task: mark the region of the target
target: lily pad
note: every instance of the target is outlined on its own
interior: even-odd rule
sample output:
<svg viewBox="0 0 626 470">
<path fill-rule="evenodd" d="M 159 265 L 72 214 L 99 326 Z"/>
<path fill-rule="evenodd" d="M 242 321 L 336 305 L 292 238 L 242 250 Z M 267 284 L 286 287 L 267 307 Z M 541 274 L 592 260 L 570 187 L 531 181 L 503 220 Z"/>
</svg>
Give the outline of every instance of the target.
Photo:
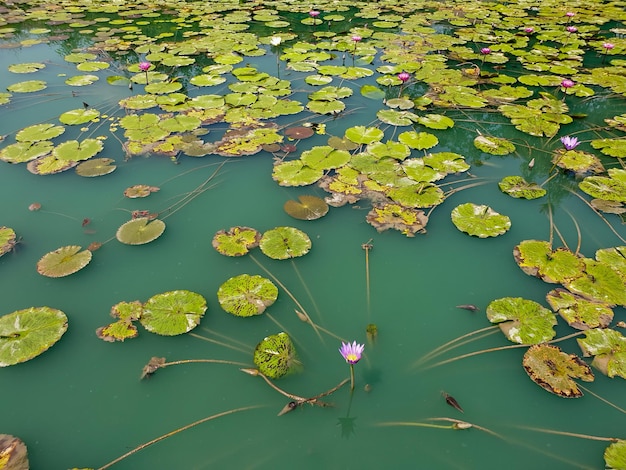
<svg viewBox="0 0 626 470">
<path fill-rule="evenodd" d="M 613 319 L 614 314 L 609 305 L 591 301 L 580 296 L 569 292 L 567 290 L 558 288 L 551 291 L 546 295 L 546 299 L 554 311 L 558 313 L 571 327 L 581 330 L 585 330 L 598 327 L 605 328 L 610 324 Z"/>
<path fill-rule="evenodd" d="M 212 246 L 220 253 L 227 256 L 241 256 L 247 254 L 249 250 L 258 246 L 261 238 L 260 232 L 253 228 L 240 226 L 230 228 L 228 231 L 222 230 L 218 231 L 213 238 L 212 242 Z"/>
<path fill-rule="evenodd" d="M 277 379 L 299 370 L 301 366 L 301 364 L 297 357 L 296 349 L 290 337 L 285 332 L 280 333 L 266 337 L 256 347 L 253 360 L 259 371 L 271 379 Z"/>
<path fill-rule="evenodd" d="M 308 253 L 311 247 L 311 241 L 307 234 L 298 229 L 291 227 L 277 227 L 267 231 L 262 236 L 259 245 L 262 252 L 267 256 L 273 259 L 288 259 L 302 256 Z"/>
<path fill-rule="evenodd" d="M 100 112 L 98 110 L 91 108 L 84 109 L 83 107 L 79 109 L 72 110 L 62 113 L 59 117 L 59 121 L 64 124 L 73 125 L 78 125 L 97 120 L 100 116 Z"/>
<path fill-rule="evenodd" d="M 116 233 L 116 238 L 122 243 L 130 245 L 139 245 L 148 243 L 156 239 L 161 236 L 165 229 L 165 223 L 158 219 L 151 220 L 147 217 L 140 217 L 129 221 L 120 226 Z"/>
<path fill-rule="evenodd" d="M 604 458 L 606 465 L 607 470 L 622 470 L 626 469 L 626 440 L 618 440 L 610 444 L 605 450 L 604 454 Z"/>
<path fill-rule="evenodd" d="M 612 168 L 608 170 L 609 176 L 589 176 L 583 179 L 579 184 L 579 189 L 595 198 L 618 202 L 626 202 L 626 170 Z"/>
<path fill-rule="evenodd" d="M 44 89 L 48 86 L 45 81 L 37 80 L 32 80 L 28 81 L 25 81 L 13 84 L 7 87 L 7 90 L 14 93 L 25 93 L 36 92 Z"/>
<path fill-rule="evenodd" d="M 16 242 L 16 234 L 14 230 L 3 225 L 0 229 L 0 256 L 12 251 L 15 246 Z"/>
<path fill-rule="evenodd" d="M 478 135 L 473 142 L 475 147 L 486 153 L 494 155 L 507 155 L 514 152 L 516 149 L 515 145 L 507 139 L 490 136 Z"/>
<path fill-rule="evenodd" d="M 557 324 L 555 316 L 551 311 L 534 301 L 517 297 L 506 297 L 491 301 L 486 310 L 486 315 L 490 322 L 497 324 L 508 339 L 513 342 L 521 344 L 537 344 L 551 340 L 557 334 L 552 327 Z"/>
<path fill-rule="evenodd" d="M 62 311 L 48 307 L 32 307 L 27 309 L 16 311 L 0 317 L 0 367 L 10 366 L 27 361 L 39 355 L 48 349 L 60 339 L 67 329 L 68 319 Z"/>
<path fill-rule="evenodd" d="M 188 332 L 195 328 L 200 322 L 207 308 L 206 300 L 202 295 L 186 290 L 176 290 L 158 294 L 150 298 L 144 303 L 143 310 L 140 321 L 146 330 L 160 335 L 171 336 L 183 334 Z"/>
<path fill-rule="evenodd" d="M 568 151 L 559 150 L 553 155 L 552 162 L 555 165 L 566 170 L 571 171 L 579 175 L 582 175 L 586 173 L 592 173 L 596 174 L 605 172 L 605 170 L 599 158 L 590 153 L 574 150 L 566 150 Z"/>
<path fill-rule="evenodd" d="M 139 184 L 141 185 L 136 185 L 129 187 L 124 190 L 124 196 L 130 198 L 141 198 L 146 197 L 155 192 L 159 191 L 159 188 L 153 186 L 145 185 Z"/>
<path fill-rule="evenodd" d="M 380 232 L 391 229 L 397 230 L 408 237 L 412 237 L 417 233 L 426 233 L 426 226 L 428 222 L 428 216 L 421 210 L 413 208 L 408 208 L 398 204 L 386 203 L 388 204 L 378 205 L 372 208 L 366 217 L 367 222 L 374 227 Z"/>
<path fill-rule="evenodd" d="M 296 219 L 305 220 L 315 220 L 322 217 L 328 213 L 329 207 L 327 203 L 322 199 L 318 197 L 309 195 L 298 195 L 298 201 L 292 200 L 287 201 L 284 205 L 285 212 Z"/>
<path fill-rule="evenodd" d="M 585 338 L 581 339 L 576 339 L 582 350 L 585 357 L 594 356 L 592 364 L 605 375 L 612 377 L 619 376 L 626 380 L 626 337 L 616 330 L 608 329 L 590 329 L 585 332 Z"/>
<path fill-rule="evenodd" d="M 505 233 L 510 229 L 511 223 L 509 217 L 498 213 L 486 205 L 478 205 L 471 203 L 465 203 L 454 208 L 451 214 L 451 218 L 454 225 L 461 231 L 480 238 L 493 237 L 501 235 Z"/>
<path fill-rule="evenodd" d="M 513 254 L 517 264 L 526 274 L 541 278 L 544 282 L 553 283 L 563 283 L 579 277 L 583 274 L 585 267 L 583 260 L 566 248 L 559 248 L 553 251 L 548 241 L 530 240 L 524 240 L 514 248 Z"/>
<path fill-rule="evenodd" d="M 110 173 L 114 171 L 117 167 L 113 164 L 115 160 L 108 158 L 100 158 L 96 159 L 91 159 L 87 161 L 81 162 L 75 169 L 76 173 L 81 176 L 86 177 L 93 177 L 102 176 Z"/>
<path fill-rule="evenodd" d="M 273 304 L 276 300 L 278 295 L 278 288 L 269 280 L 257 275 L 242 274 L 229 279 L 219 287 L 217 294 L 220 305 L 227 312 L 237 316 L 246 317 L 262 314 L 266 308 Z"/>
<path fill-rule="evenodd" d="M 384 132 L 376 127 L 354 126 L 355 127 L 348 128 L 345 132 L 345 137 L 355 143 L 360 144 L 370 144 L 374 142 L 380 141 L 384 136 Z"/>
<path fill-rule="evenodd" d="M 566 353 L 556 346 L 546 344 L 532 345 L 524 355 L 523 366 L 530 378 L 544 389 L 552 393 L 565 398 L 576 398 L 584 396 L 574 379 L 578 379 L 588 382 L 594 381 L 594 375 L 588 365 L 575 355 Z"/>
<path fill-rule="evenodd" d="M 498 184 L 501 191 L 515 198 L 536 199 L 544 196 L 548 192 L 535 183 L 530 183 L 520 176 L 505 176 Z"/>
<path fill-rule="evenodd" d="M 24 128 L 17 133 L 15 137 L 18 142 L 36 142 L 53 139 L 53 138 L 57 137 L 65 132 L 65 127 L 51 124 L 49 123 L 45 123 L 41 124 L 37 124 Z"/>
<path fill-rule="evenodd" d="M 103 327 L 96 328 L 96 334 L 98 338 L 108 342 L 123 341 L 137 337 L 138 333 L 137 327 L 132 323 L 119 320 Z"/>
<path fill-rule="evenodd" d="M 589 299 L 604 302 L 610 305 L 617 305 L 626 306 L 626 284 L 619 274 L 608 265 L 585 257 L 584 261 L 585 265 L 584 274 L 577 278 L 562 284 L 569 290 L 579 294 Z"/>
<path fill-rule="evenodd" d="M 59 248 L 44 255 L 37 263 L 37 269 L 38 273 L 47 277 L 57 278 L 67 276 L 76 272 L 84 268 L 92 260 L 92 252 L 88 250 L 81 251 L 81 246 L 71 245 Z"/>
</svg>

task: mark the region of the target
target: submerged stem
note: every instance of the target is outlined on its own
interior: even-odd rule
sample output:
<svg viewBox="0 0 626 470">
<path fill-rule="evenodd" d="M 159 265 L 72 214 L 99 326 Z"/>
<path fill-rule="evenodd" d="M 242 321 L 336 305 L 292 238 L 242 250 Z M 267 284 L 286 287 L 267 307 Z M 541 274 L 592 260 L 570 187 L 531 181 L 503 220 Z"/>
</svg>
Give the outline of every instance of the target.
<svg viewBox="0 0 626 470">
<path fill-rule="evenodd" d="M 623 409 L 604 398 L 598 395 L 589 389 L 579 384 L 578 386 L 586 392 L 587 392 L 606 404 L 614 408 L 622 413 L 626 414 L 626 410 Z"/>
<path fill-rule="evenodd" d="M 221 417 L 239 412 L 261 407 L 261 405 L 255 405 L 253 406 L 243 407 L 223 412 L 204 418 L 170 432 L 158 437 L 135 448 L 112 461 L 103 466 L 98 468 L 97 470 L 106 470 L 115 464 L 136 453 L 152 445 L 176 434 L 182 432 L 205 422 Z"/>
<path fill-rule="evenodd" d="M 620 440 L 618 438 L 606 437 L 594 436 L 590 435 L 567 432 L 527 426 L 517 425 L 516 428 L 532 431 L 545 433 L 550 434 L 574 437 L 591 440 L 601 441 L 616 442 Z"/>
</svg>

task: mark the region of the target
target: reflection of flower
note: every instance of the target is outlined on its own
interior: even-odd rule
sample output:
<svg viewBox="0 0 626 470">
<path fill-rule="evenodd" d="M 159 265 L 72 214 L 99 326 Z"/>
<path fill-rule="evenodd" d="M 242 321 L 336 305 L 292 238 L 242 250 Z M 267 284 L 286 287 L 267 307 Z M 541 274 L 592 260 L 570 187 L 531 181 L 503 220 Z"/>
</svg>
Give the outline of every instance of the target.
<svg viewBox="0 0 626 470">
<path fill-rule="evenodd" d="M 491 53 L 491 49 L 487 47 L 485 47 L 480 50 L 481 54 L 482 54 L 486 55 Z"/>
<path fill-rule="evenodd" d="M 140 62 L 138 66 L 140 70 L 146 72 L 150 69 L 151 65 L 151 63 L 146 61 L 142 61 L 144 62 Z"/>
<path fill-rule="evenodd" d="M 566 149 L 567 150 L 572 150 L 577 147 L 580 143 L 576 137 L 566 136 L 559 138 Z"/>
<path fill-rule="evenodd" d="M 406 72 L 402 72 L 397 75 L 397 78 L 401 80 L 403 83 L 407 82 L 410 78 L 410 74 Z"/>
<path fill-rule="evenodd" d="M 341 354 L 348 363 L 352 365 L 358 363 L 361 358 L 364 349 L 364 345 L 359 344 L 355 341 L 351 344 L 342 342 L 342 346 L 339 350 Z"/>
<path fill-rule="evenodd" d="M 562 79 L 561 86 L 564 88 L 570 88 L 574 86 L 575 85 L 574 81 L 573 81 L 569 79 L 564 79 L 563 81 Z"/>
</svg>

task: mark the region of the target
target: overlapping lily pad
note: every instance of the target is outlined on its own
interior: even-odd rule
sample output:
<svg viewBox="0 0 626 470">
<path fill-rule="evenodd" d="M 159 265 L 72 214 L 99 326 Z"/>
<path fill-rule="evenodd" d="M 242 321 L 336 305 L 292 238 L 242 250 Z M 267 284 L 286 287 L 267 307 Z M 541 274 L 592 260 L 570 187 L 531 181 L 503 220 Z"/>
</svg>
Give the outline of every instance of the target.
<svg viewBox="0 0 626 470">
<path fill-rule="evenodd" d="M 236 316 L 247 317 L 261 314 L 270 306 L 275 302 L 278 296 L 278 289 L 270 280 L 257 275 L 242 274 L 229 279 L 219 287 L 217 294 L 220 305 L 227 312 Z"/>
<path fill-rule="evenodd" d="M 68 325 L 68 319 L 64 312 L 50 307 L 33 307 L 16 311 L 0 317 L 0 367 L 10 366 L 27 361 L 39 355 L 48 349 L 60 339 L 67 329 Z"/>
<path fill-rule="evenodd" d="M 546 295 L 546 299 L 554 311 L 558 313 L 571 327 L 582 330 L 599 327 L 604 329 L 610 324 L 613 319 L 614 314 L 609 305 L 602 303 L 591 301 L 583 297 L 569 292 L 564 289 L 558 288 L 551 291 Z"/>
<path fill-rule="evenodd" d="M 255 348 L 253 360 L 259 371 L 271 379 L 277 379 L 295 372 L 301 368 L 301 364 L 298 359 L 295 347 L 291 339 L 287 333 L 282 332 L 266 337 Z"/>
<path fill-rule="evenodd" d="M 137 328 L 133 323 L 141 318 L 143 311 L 143 307 L 142 303 L 138 301 L 128 302 L 124 301 L 114 305 L 111 309 L 111 316 L 119 320 L 96 330 L 96 335 L 101 339 L 109 342 L 122 341 L 136 337 L 138 334 Z"/>
<path fill-rule="evenodd" d="M 582 350 L 585 357 L 594 356 L 592 364 L 605 375 L 612 377 L 619 376 L 626 380 L 626 337 L 616 330 L 595 328 L 595 329 L 586 330 L 584 339 L 576 339 Z"/>
<path fill-rule="evenodd" d="M 81 250 L 81 246 L 75 245 L 69 245 L 57 249 L 44 255 L 37 263 L 37 270 L 39 274 L 53 278 L 64 277 L 74 273 L 84 268 L 92 260 L 92 252 L 89 250 Z"/>
<path fill-rule="evenodd" d="M 581 276 L 585 267 L 583 260 L 566 248 L 558 248 L 553 250 L 548 241 L 534 240 L 524 240 L 514 248 L 513 254 L 516 262 L 521 269 L 528 275 L 539 277 L 546 282 L 553 283 L 563 283 Z"/>
<path fill-rule="evenodd" d="M 144 303 L 143 310 L 140 320 L 145 329 L 153 333 L 166 336 L 172 336 L 187 333 L 196 327 L 207 310 L 207 306 L 205 298 L 201 295 L 187 290 L 176 290 L 158 294 L 153 296 Z"/>
<path fill-rule="evenodd" d="M 588 382 L 594 381 L 594 375 L 588 365 L 575 355 L 566 353 L 556 346 L 545 344 L 535 344 L 528 349 L 524 356 L 523 363 L 524 368 L 532 380 L 546 390 L 552 393 L 565 398 L 577 398 L 583 396 L 582 392 L 574 379 L 579 379 Z"/>
</svg>

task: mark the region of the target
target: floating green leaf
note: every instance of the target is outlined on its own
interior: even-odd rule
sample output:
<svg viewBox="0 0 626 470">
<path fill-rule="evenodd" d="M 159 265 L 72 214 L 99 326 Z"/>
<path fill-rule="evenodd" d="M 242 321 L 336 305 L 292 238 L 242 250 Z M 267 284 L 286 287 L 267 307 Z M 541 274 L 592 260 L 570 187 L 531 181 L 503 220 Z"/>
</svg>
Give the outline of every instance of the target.
<svg viewBox="0 0 626 470">
<path fill-rule="evenodd" d="M 262 252 L 267 256 L 273 259 L 288 259 L 302 256 L 308 253 L 311 247 L 311 241 L 307 234 L 296 228 L 290 227 L 277 227 L 267 231 L 262 236 L 259 245 Z"/>
<path fill-rule="evenodd" d="M 78 165 L 75 170 L 78 175 L 85 177 L 91 177 L 102 176 L 108 174 L 112 172 L 116 169 L 116 165 L 113 164 L 115 161 L 109 158 L 98 158 L 83 162 Z"/>
<path fill-rule="evenodd" d="M 27 361 L 39 355 L 48 349 L 60 339 L 67 329 L 68 319 L 62 311 L 48 307 L 32 307 L 27 309 L 16 311 L 0 317 L 0 367 L 10 366 Z"/>
<path fill-rule="evenodd" d="M 582 350 L 585 357 L 594 356 L 592 364 L 605 375 L 612 377 L 619 376 L 626 379 L 626 337 L 619 332 L 611 329 L 605 329 L 598 328 L 587 330 L 583 339 L 576 339 Z"/>
<path fill-rule="evenodd" d="M 609 445 L 605 450 L 604 455 L 604 459 L 608 470 L 622 470 L 626 469 L 626 440 L 617 440 Z"/>
<path fill-rule="evenodd" d="M 218 231 L 213 238 L 212 245 L 219 253 L 228 256 L 241 256 L 248 253 L 250 249 L 257 247 L 261 238 L 261 234 L 255 229 L 248 227 L 236 226 L 238 227 L 231 227 L 228 231 L 222 230 Z"/>
<path fill-rule="evenodd" d="M 582 360 L 575 355 L 565 353 L 556 346 L 545 344 L 535 344 L 526 351 L 523 361 L 523 367 L 533 381 L 549 392 L 565 398 L 577 398 L 584 395 L 574 380 L 576 378 L 591 383 L 594 379 L 593 372 Z"/>
<path fill-rule="evenodd" d="M 622 202 L 626 202 L 626 170 L 614 168 L 608 170 L 609 177 L 601 176 L 589 176 L 583 179 L 579 184 L 580 189 L 593 197 L 610 201 Z"/>
<path fill-rule="evenodd" d="M 306 195 L 298 195 L 298 201 L 292 200 L 287 201 L 284 205 L 284 209 L 286 213 L 295 218 L 301 220 L 315 220 L 322 217 L 328 213 L 329 207 L 327 203 L 322 199 L 316 196 Z"/>
<path fill-rule="evenodd" d="M 370 144 L 374 142 L 380 141 L 384 136 L 384 132 L 378 128 L 374 127 L 358 126 L 353 127 L 349 128 L 345 131 L 345 136 L 350 140 L 358 144 Z"/>
<path fill-rule="evenodd" d="M 143 310 L 140 321 L 146 330 L 160 335 L 171 336 L 183 334 L 188 332 L 195 328 L 200 322 L 207 308 L 206 300 L 202 295 L 186 290 L 176 290 L 158 294 L 153 296 L 144 303 Z"/>
<path fill-rule="evenodd" d="M 542 197 L 547 193 L 547 191 L 535 183 L 530 183 L 520 176 L 505 176 L 498 184 L 501 191 L 515 198 L 534 199 Z"/>
<path fill-rule="evenodd" d="M 32 80 L 28 81 L 25 81 L 14 84 L 7 87 L 7 90 L 14 93 L 25 93 L 36 92 L 44 89 L 48 86 L 45 81 L 37 80 Z"/>
<path fill-rule="evenodd" d="M 15 246 L 16 242 L 16 234 L 14 230 L 8 227 L 4 226 L 0 226 L 0 256 L 12 251 Z"/>
<path fill-rule="evenodd" d="M 69 111 L 62 113 L 59 117 L 59 121 L 65 124 L 72 125 L 78 125 L 97 120 L 100 116 L 100 112 L 95 109 L 91 108 L 86 109 L 82 108 Z"/>
<path fill-rule="evenodd" d="M 44 255 L 37 263 L 37 269 L 38 273 L 47 277 L 57 278 L 67 276 L 80 270 L 86 266 L 92 260 L 92 253 L 89 249 L 81 251 L 81 246 L 71 245 L 59 248 Z"/>
<path fill-rule="evenodd" d="M 12 144 L 0 149 L 0 160 L 11 163 L 24 163 L 44 156 L 50 154 L 54 148 L 54 144 L 49 141 L 42 141 L 38 142 L 19 142 Z"/>
<path fill-rule="evenodd" d="M 433 134 L 422 132 L 409 131 L 401 133 L 398 137 L 398 140 L 402 143 L 407 145 L 412 148 L 420 150 L 432 148 L 439 143 L 438 138 Z"/>
<path fill-rule="evenodd" d="M 101 151 L 104 147 L 102 141 L 97 139 L 84 139 L 83 141 L 71 140 L 66 141 L 53 148 L 52 155 L 59 160 L 64 161 L 73 161 L 71 162 L 86 160 L 92 157 Z"/>
<path fill-rule="evenodd" d="M 507 155 L 514 152 L 516 149 L 515 145 L 507 139 L 490 136 L 478 135 L 473 142 L 475 147 L 486 153 L 494 155 Z"/>
<path fill-rule="evenodd" d="M 277 379 L 300 370 L 301 364 L 297 357 L 295 346 L 288 335 L 282 331 L 280 333 L 266 337 L 258 344 L 254 352 L 254 363 L 260 372 L 272 379 Z"/>
<path fill-rule="evenodd" d="M 397 230 L 408 237 L 412 237 L 417 233 L 426 233 L 425 227 L 428 222 L 428 218 L 424 212 L 418 209 L 404 207 L 398 204 L 387 203 L 385 204 L 376 206 L 372 208 L 366 217 L 367 222 L 374 227 L 379 232 L 391 229 Z"/>
<path fill-rule="evenodd" d="M 38 124 L 21 129 L 16 135 L 16 140 L 20 142 L 36 142 L 53 139 L 53 138 L 57 137 L 65 132 L 65 127 L 48 123 Z"/>
<path fill-rule="evenodd" d="M 139 245 L 148 243 L 156 239 L 161 236 L 165 229 L 165 223 L 161 220 L 157 219 L 151 220 L 147 217 L 139 217 L 122 224 L 118 229 L 116 233 L 116 238 L 122 243 L 130 245 Z"/>
<path fill-rule="evenodd" d="M 546 299 L 554 311 L 558 313 L 571 327 L 581 330 L 585 330 L 598 327 L 605 328 L 612 322 L 614 314 L 612 310 L 607 304 L 590 301 L 578 295 L 570 293 L 564 289 L 558 288 L 551 291 L 546 295 Z"/>
<path fill-rule="evenodd" d="M 617 305 L 626 306 L 626 284 L 619 274 L 608 265 L 591 259 L 585 258 L 584 260 L 585 266 L 583 275 L 563 284 L 570 291 L 577 293 L 589 299 L 606 303 L 610 305 Z"/>
<path fill-rule="evenodd" d="M 585 267 L 583 260 L 566 248 L 559 248 L 553 251 L 548 241 L 530 240 L 525 240 L 515 247 L 513 253 L 515 260 L 518 265 L 526 274 L 538 277 L 546 282 L 553 283 L 563 283 L 579 277 L 583 274 Z"/>
<path fill-rule="evenodd" d="M 509 230 L 511 225 L 509 217 L 498 213 L 488 206 L 484 205 L 478 205 L 471 203 L 465 203 L 454 208 L 451 214 L 452 221 L 457 228 L 461 231 L 480 238 L 493 237 L 501 235 Z"/>
<path fill-rule="evenodd" d="M 276 300 L 278 295 L 278 288 L 269 280 L 257 275 L 242 274 L 229 279 L 219 287 L 217 294 L 220 305 L 227 312 L 237 316 L 245 317 L 262 314 L 266 308 L 273 304 Z"/>
<path fill-rule="evenodd" d="M 489 304 L 486 310 L 487 317 L 491 323 L 496 323 L 510 341 L 521 344 L 538 344 L 551 340 L 557 334 L 552 327 L 557 324 L 555 316 L 551 311 L 534 301 L 517 297 L 506 297 L 494 300 Z"/>
</svg>

